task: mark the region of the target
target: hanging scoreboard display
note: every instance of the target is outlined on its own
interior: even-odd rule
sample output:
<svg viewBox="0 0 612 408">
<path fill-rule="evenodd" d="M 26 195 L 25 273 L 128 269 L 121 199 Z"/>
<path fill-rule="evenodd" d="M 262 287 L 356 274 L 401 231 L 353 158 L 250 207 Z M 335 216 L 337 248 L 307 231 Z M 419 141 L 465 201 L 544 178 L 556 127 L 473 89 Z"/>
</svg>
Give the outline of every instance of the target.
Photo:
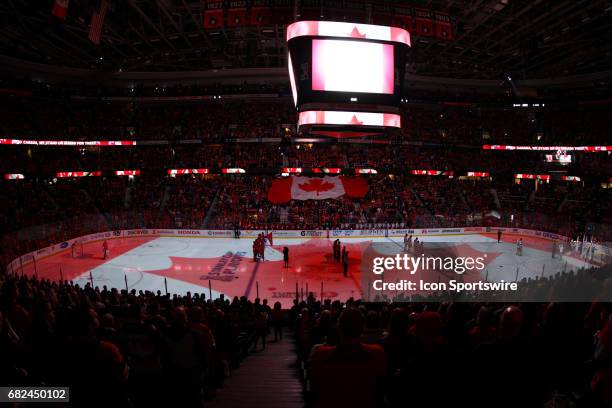
<svg viewBox="0 0 612 408">
<path fill-rule="evenodd" d="M 294 102 L 299 111 L 304 105 L 316 103 L 367 105 L 398 108 L 400 102 L 403 85 L 407 50 L 410 45 L 410 34 L 403 28 L 340 22 L 318 21 L 300 21 L 287 26 L 287 39 L 289 51 L 288 66 Z"/>
</svg>

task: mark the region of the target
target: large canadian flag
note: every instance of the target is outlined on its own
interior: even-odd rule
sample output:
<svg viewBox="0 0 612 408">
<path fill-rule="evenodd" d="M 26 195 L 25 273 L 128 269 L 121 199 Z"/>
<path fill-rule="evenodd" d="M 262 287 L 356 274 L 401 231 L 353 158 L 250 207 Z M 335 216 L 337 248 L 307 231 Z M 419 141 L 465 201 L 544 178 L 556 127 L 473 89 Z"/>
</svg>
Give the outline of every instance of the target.
<svg viewBox="0 0 612 408">
<path fill-rule="evenodd" d="M 357 198 L 364 197 L 368 191 L 368 183 L 364 178 L 358 177 L 346 177 L 342 176 L 334 177 L 305 177 L 293 176 L 274 180 L 268 192 L 268 200 L 273 203 L 278 204 L 285 203 L 291 200 L 308 200 L 312 199 L 316 200 L 333 199 L 346 195 L 352 198 Z"/>
</svg>

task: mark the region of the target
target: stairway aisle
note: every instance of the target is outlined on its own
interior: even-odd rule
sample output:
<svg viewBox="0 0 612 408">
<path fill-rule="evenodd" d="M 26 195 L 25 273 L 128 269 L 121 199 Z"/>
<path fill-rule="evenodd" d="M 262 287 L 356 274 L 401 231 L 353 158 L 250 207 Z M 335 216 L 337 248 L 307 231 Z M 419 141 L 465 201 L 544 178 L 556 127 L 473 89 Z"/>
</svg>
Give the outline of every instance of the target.
<svg viewBox="0 0 612 408">
<path fill-rule="evenodd" d="M 234 372 L 232 377 L 226 380 L 224 388 L 218 391 L 215 399 L 209 403 L 209 408 L 304 408 L 302 388 L 295 365 L 297 361 L 297 356 L 293 349 L 295 343 L 289 338 L 285 337 L 281 342 L 269 342 L 265 351 L 259 351 L 248 356 L 239 369 Z"/>
</svg>

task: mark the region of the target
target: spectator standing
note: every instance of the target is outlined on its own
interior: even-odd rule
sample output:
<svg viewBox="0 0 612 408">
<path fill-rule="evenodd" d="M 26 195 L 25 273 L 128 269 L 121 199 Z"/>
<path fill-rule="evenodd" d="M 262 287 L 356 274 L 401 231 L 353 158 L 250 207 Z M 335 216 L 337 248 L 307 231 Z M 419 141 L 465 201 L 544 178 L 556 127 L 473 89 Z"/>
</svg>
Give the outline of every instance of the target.
<svg viewBox="0 0 612 408">
<path fill-rule="evenodd" d="M 259 339 L 261 339 L 262 346 L 262 350 L 265 350 L 266 346 L 266 342 L 268 327 L 268 318 L 267 314 L 262 311 L 256 313 L 255 320 L 255 332 L 253 340 L 253 346 L 252 351 L 256 351 Z"/>
<path fill-rule="evenodd" d="M 172 323 L 166 334 L 167 351 L 165 367 L 166 371 L 166 379 L 175 391 L 173 403 L 179 406 L 203 407 L 203 378 L 206 355 L 205 351 L 202 347 L 202 343 L 197 333 L 188 326 L 187 314 L 184 307 L 180 306 L 175 308 L 172 313 Z"/>
<path fill-rule="evenodd" d="M 336 346 L 322 345 L 313 349 L 310 359 L 310 375 L 315 408 L 335 408 L 339 407 L 364 408 L 374 408 L 382 406 L 382 382 L 386 373 L 385 355 L 383 349 L 377 345 L 367 345 L 360 342 L 360 338 L 364 327 L 364 318 L 359 310 L 351 308 L 344 311 L 340 316 L 338 326 L 340 337 L 340 343 Z"/>
<path fill-rule="evenodd" d="M 272 323 L 274 331 L 274 341 L 282 340 L 283 334 L 283 316 L 282 307 L 281 303 L 277 301 L 274 305 L 272 312 Z"/>
</svg>

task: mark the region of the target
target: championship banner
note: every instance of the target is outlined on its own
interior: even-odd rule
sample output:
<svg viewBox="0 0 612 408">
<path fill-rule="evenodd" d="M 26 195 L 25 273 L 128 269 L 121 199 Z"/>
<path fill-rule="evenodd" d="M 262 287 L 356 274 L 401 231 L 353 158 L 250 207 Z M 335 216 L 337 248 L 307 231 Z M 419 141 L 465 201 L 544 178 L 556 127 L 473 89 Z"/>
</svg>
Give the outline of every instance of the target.
<svg viewBox="0 0 612 408">
<path fill-rule="evenodd" d="M 223 27 L 223 10 L 208 10 L 204 12 L 203 27 L 206 29 L 210 29 L 219 28 Z"/>
<path fill-rule="evenodd" d="M 452 28 L 449 15 L 444 13 L 435 13 L 435 33 L 436 37 L 440 39 L 449 41 L 453 39 L 453 35 Z"/>
<path fill-rule="evenodd" d="M 247 3 L 245 0 L 237 1 L 236 0 L 229 3 L 229 7 L 227 11 L 226 26 L 229 27 L 234 27 L 243 26 L 247 24 Z"/>
<path fill-rule="evenodd" d="M 414 10 L 415 20 L 415 34 L 421 36 L 434 36 L 433 22 L 430 10 L 416 9 Z"/>
<path fill-rule="evenodd" d="M 295 176 L 274 180 L 268 192 L 268 200 L 273 203 L 278 204 L 286 203 L 292 200 L 314 200 L 335 199 L 340 197 L 346 195 L 352 198 L 361 198 L 365 196 L 369 189 L 367 181 L 360 177 L 324 177 L 320 178 L 302 177 Z"/>
<path fill-rule="evenodd" d="M 222 28 L 224 25 L 223 15 L 224 13 L 223 6 L 223 2 L 221 1 L 212 0 L 207 3 L 206 8 L 203 14 L 203 20 L 202 22 L 203 28 L 208 29 Z"/>
</svg>

